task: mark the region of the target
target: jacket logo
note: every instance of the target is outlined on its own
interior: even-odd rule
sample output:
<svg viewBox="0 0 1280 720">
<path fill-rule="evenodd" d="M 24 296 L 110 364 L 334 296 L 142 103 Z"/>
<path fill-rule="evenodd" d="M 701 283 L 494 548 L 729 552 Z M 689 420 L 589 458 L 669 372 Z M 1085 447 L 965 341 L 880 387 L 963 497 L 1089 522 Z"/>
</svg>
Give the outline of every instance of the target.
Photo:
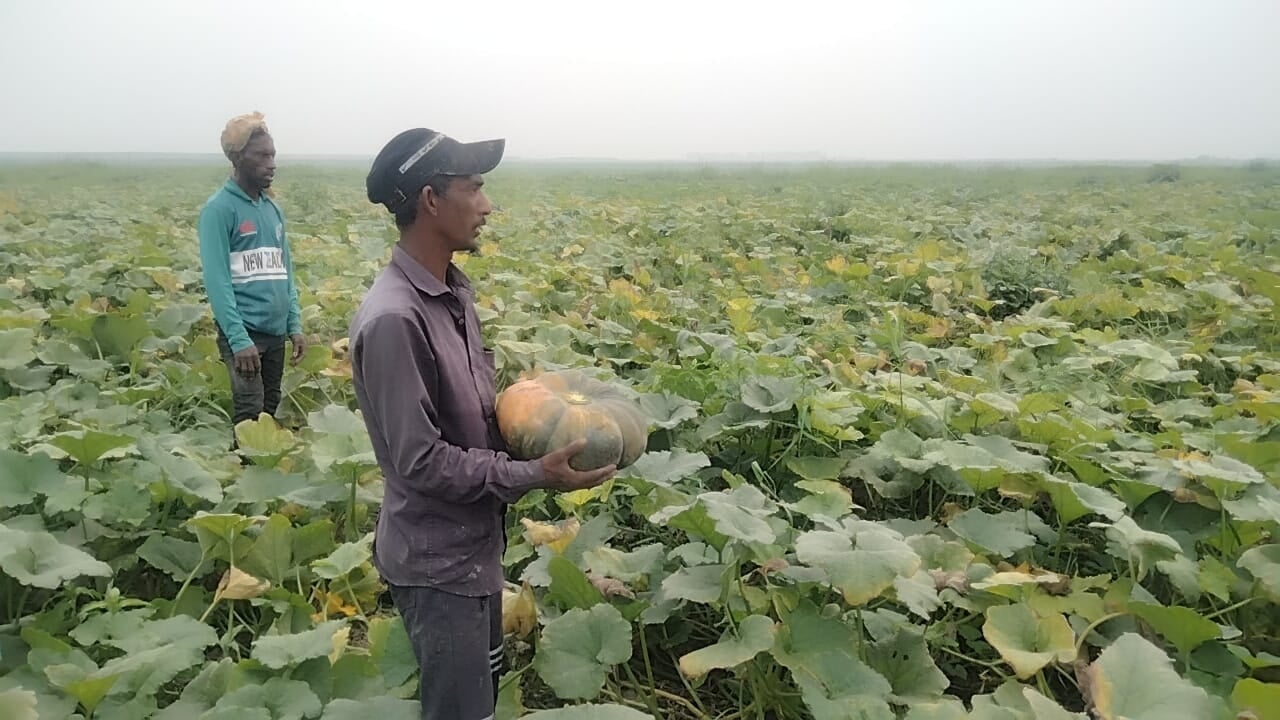
<svg viewBox="0 0 1280 720">
<path fill-rule="evenodd" d="M 250 219 L 246 219 L 239 224 L 238 231 L 241 236 L 253 234 L 256 234 L 257 230 L 255 223 Z"/>
</svg>

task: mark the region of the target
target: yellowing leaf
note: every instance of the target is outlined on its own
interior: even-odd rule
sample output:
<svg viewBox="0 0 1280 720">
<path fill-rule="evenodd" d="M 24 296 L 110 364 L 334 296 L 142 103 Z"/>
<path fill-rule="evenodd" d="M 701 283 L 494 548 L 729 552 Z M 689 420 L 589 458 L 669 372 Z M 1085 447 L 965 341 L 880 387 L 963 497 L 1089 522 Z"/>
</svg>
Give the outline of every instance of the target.
<svg viewBox="0 0 1280 720">
<path fill-rule="evenodd" d="M 215 597 L 221 599 L 239 600 L 257 598 L 271 588 L 271 582 L 257 578 L 235 567 L 231 567 L 222 577 L 215 593 Z"/>
<path fill-rule="evenodd" d="M 332 645 L 332 649 L 328 656 L 331 663 L 336 663 L 344 653 L 349 641 L 350 631 L 351 629 L 349 625 L 345 625 L 334 633 L 331 639 Z"/>
<path fill-rule="evenodd" d="M 716 644 L 693 651 L 681 657 L 678 664 L 681 672 L 687 677 L 696 679 L 705 675 L 714 669 L 731 668 L 746 662 L 762 652 L 771 648 L 774 644 L 777 626 L 770 618 L 760 615 L 750 615 L 739 623 L 738 635 L 727 634 Z"/>
<path fill-rule="evenodd" d="M 574 517 L 556 524 L 535 521 L 525 517 L 520 521 L 525 528 L 525 536 L 534 547 L 545 545 L 557 553 L 561 553 L 576 536 L 580 528 L 580 522 Z"/>
<path fill-rule="evenodd" d="M 982 630 L 985 638 L 1014 669 L 1018 679 L 1027 679 L 1054 661 L 1065 663 L 1071 662 L 1076 656 L 1074 633 L 1064 615 L 1056 614 L 1040 617 L 1027 605 L 1019 603 L 988 608 Z"/>
<path fill-rule="evenodd" d="M 522 638 L 527 637 L 537 625 L 537 606 L 531 585 L 527 581 L 522 584 L 519 592 L 514 592 L 509 589 L 504 588 L 503 595 L 503 631 L 504 635 L 514 634 Z"/>
<path fill-rule="evenodd" d="M 926 335 L 935 338 L 944 338 L 951 332 L 951 322 L 946 318 L 934 318 L 929 324 L 926 330 Z"/>
</svg>

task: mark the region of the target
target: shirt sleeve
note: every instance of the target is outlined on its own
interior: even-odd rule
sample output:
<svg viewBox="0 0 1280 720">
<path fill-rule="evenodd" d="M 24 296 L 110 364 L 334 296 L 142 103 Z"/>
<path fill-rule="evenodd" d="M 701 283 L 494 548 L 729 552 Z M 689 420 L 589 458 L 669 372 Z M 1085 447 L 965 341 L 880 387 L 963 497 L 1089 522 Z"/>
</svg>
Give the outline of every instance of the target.
<svg viewBox="0 0 1280 720">
<path fill-rule="evenodd" d="M 201 211 L 198 223 L 199 246 L 204 285 L 215 320 L 226 336 L 233 352 L 238 352 L 254 345 L 245 328 L 237 305 L 231 280 L 230 259 L 230 238 L 234 218 L 226 209 L 207 204 Z"/>
<path fill-rule="evenodd" d="M 396 474 L 425 495 L 460 504 L 478 501 L 488 494 L 510 505 L 528 492 L 542 485 L 544 477 L 540 460 L 517 461 L 505 453 L 483 448 L 462 448 L 443 440 L 438 424 L 438 411 L 421 374 L 435 367 L 436 359 L 424 335 L 411 317 L 391 312 L 373 319 L 352 343 L 353 370 L 363 387 L 367 400 L 362 410 L 381 431 L 387 443 L 387 453 Z"/>
</svg>

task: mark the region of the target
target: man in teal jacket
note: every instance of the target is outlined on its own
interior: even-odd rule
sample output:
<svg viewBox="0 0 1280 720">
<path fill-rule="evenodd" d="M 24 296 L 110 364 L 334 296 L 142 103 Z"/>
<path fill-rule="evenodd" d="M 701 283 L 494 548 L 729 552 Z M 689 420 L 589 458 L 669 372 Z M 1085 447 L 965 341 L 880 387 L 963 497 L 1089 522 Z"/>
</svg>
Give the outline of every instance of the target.
<svg viewBox="0 0 1280 720">
<path fill-rule="evenodd" d="M 233 424 L 258 417 L 261 412 L 274 415 L 280 399 L 286 335 L 292 343 L 292 361 L 295 366 L 304 354 L 306 343 L 302 332 L 298 297 L 286 234 L 284 214 L 269 194 L 276 166 L 274 143 L 260 112 L 231 118 L 221 136 L 222 147 L 233 168 L 232 176 L 208 199 L 199 216 L 198 233 L 205 289 L 218 328 L 218 349 L 229 370 L 233 400 Z"/>
</svg>

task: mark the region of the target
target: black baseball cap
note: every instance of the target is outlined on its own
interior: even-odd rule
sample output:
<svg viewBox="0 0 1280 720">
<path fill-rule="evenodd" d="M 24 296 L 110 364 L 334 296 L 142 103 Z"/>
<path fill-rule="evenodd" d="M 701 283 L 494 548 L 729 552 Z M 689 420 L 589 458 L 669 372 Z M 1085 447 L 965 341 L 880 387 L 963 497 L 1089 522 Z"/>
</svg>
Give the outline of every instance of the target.
<svg viewBox="0 0 1280 720">
<path fill-rule="evenodd" d="M 452 175 L 459 176 L 489 173 L 498 165 L 504 155 L 505 139 L 462 143 L 444 133 L 424 128 L 414 128 L 400 133 L 390 140 L 375 158 L 366 179 L 367 196 L 370 202 L 385 205 L 392 213 L 417 196 L 429 179 L 437 175 Z"/>
</svg>

